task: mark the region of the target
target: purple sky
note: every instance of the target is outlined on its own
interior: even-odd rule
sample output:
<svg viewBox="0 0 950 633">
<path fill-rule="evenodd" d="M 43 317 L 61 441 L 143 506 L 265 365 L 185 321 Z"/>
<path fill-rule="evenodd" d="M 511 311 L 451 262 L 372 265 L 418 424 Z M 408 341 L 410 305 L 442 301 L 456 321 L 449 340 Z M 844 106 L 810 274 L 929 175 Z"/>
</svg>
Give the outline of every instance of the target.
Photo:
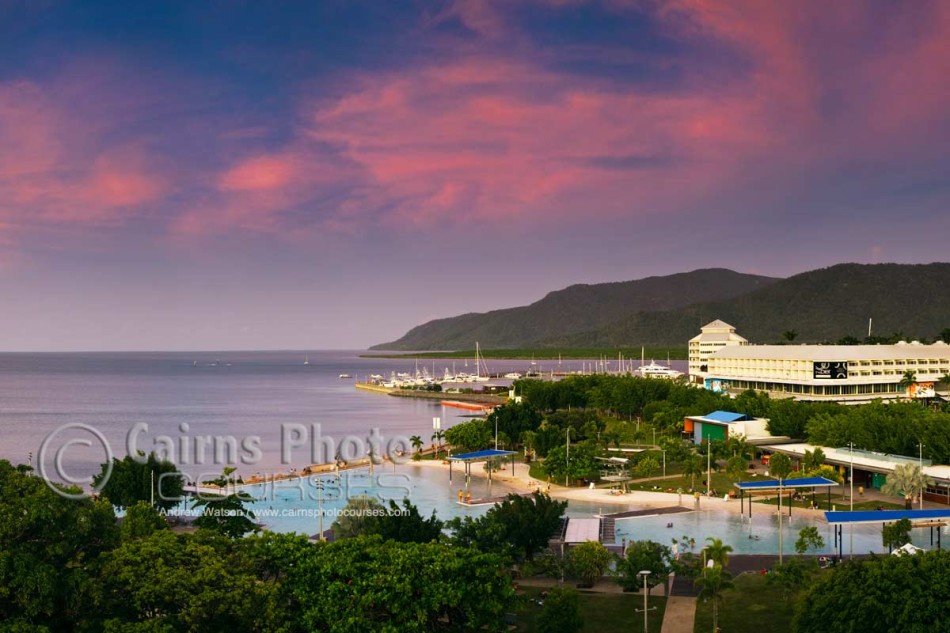
<svg viewBox="0 0 950 633">
<path fill-rule="evenodd" d="M 621 280 L 714 266 L 780 276 L 841 262 L 925 262 L 948 259 L 950 244 L 950 2 L 571 1 L 308 2 L 156 2 L 147 10 L 128 3 L 0 0 L 0 271 L 2 350 L 317 348 L 362 347 L 394 338 L 427 319 L 527 303 L 570 283 Z"/>
</svg>

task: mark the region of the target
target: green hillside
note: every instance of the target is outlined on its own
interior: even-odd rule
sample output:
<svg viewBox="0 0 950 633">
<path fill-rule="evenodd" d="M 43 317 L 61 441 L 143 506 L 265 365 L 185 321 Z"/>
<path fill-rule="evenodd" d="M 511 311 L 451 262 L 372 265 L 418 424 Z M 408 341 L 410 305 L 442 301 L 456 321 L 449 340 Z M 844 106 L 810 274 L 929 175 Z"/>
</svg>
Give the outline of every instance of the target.
<svg viewBox="0 0 950 633">
<path fill-rule="evenodd" d="M 873 318 L 873 333 L 878 336 L 897 336 L 906 339 L 932 339 L 950 325 L 950 263 L 935 263 L 924 265 L 881 264 L 877 265 L 843 264 L 799 274 L 733 299 L 700 303 L 673 310 L 632 314 L 605 326 L 593 328 L 584 332 L 550 337 L 536 344 L 540 346 L 576 347 L 599 347 L 647 345 L 680 345 L 698 333 L 699 325 L 717 318 L 734 325 L 740 334 L 756 344 L 781 342 L 784 331 L 796 331 L 795 342 L 834 342 L 848 335 L 862 340 L 867 335 L 868 319 Z"/>
<path fill-rule="evenodd" d="M 622 318 L 641 312 L 669 311 L 696 303 L 733 298 L 770 285 L 778 281 L 773 278 L 739 273 L 724 269 L 705 269 L 666 276 L 656 276 L 633 281 L 573 286 L 550 293 L 540 300 L 528 306 L 464 315 L 431 321 L 414 328 L 398 340 L 372 347 L 379 350 L 467 350 L 473 348 L 476 340 L 486 349 L 528 347 L 539 341 L 572 335 L 608 326 Z"/>
</svg>

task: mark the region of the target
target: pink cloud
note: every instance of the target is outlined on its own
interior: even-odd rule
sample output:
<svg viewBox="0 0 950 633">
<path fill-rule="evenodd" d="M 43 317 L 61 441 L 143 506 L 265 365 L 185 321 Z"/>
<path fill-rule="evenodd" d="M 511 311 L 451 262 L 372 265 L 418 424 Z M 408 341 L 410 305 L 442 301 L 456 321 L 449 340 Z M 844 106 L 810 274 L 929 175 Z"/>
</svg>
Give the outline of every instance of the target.
<svg viewBox="0 0 950 633">
<path fill-rule="evenodd" d="M 6 223 L 12 233 L 34 227 L 76 225 L 116 224 L 141 210 L 142 206 L 159 199 L 166 191 L 165 179 L 153 169 L 147 152 L 139 144 L 109 145 L 88 131 L 96 125 L 76 115 L 67 104 L 58 103 L 46 87 L 30 82 L 0 83 L 0 145 L 5 149 L 0 155 L 0 220 Z"/>
<path fill-rule="evenodd" d="M 357 182 L 361 176 L 345 161 L 339 160 L 304 143 L 297 142 L 279 152 L 253 154 L 238 161 L 215 176 L 212 190 L 189 203 L 187 208 L 176 216 L 169 225 L 170 233 L 177 238 L 191 238 L 237 231 L 290 234 L 298 230 L 288 226 L 282 219 L 289 212 L 307 206 L 309 215 L 314 216 L 324 204 L 322 199 L 326 191 L 343 182 Z M 340 221 L 329 216 L 325 220 L 338 225 Z M 311 223 L 320 224 L 315 217 Z"/>
<path fill-rule="evenodd" d="M 368 75 L 356 83 L 355 89 L 335 102 L 316 107 L 308 134 L 315 140 L 333 145 L 341 154 L 363 168 L 388 199 L 397 201 L 388 217 L 395 224 L 453 223 L 535 216 L 570 216 L 581 211 L 576 200 L 587 196 L 585 213 L 618 214 L 655 212 L 655 203 L 674 197 L 687 199 L 682 182 L 690 180 L 698 191 L 713 184 L 735 161 L 723 158 L 733 151 L 745 156 L 770 150 L 779 140 L 765 125 L 757 103 L 741 91 L 725 95 L 660 96 L 625 87 L 610 90 L 524 62 L 491 56 L 396 73 Z"/>
<path fill-rule="evenodd" d="M 552 69 L 548 56 L 531 50 L 499 5 L 461 0 L 431 20 L 429 26 L 456 19 L 481 38 L 477 43 L 449 41 L 439 60 L 394 70 L 347 73 L 344 92 L 305 102 L 297 137 L 285 147 L 268 153 L 251 153 L 216 176 L 214 193 L 176 220 L 175 230 L 184 236 L 230 230 L 281 232 L 301 229 L 285 219 L 304 205 L 316 226 L 346 233 L 368 223 L 412 227 L 482 223 L 501 226 L 540 218 L 571 221 L 675 213 L 694 215 L 716 197 L 744 199 L 794 192 L 810 170 L 828 169 L 899 147 L 915 147 L 901 133 L 944 116 L 948 105 L 948 9 L 938 5 L 925 28 L 892 20 L 883 27 L 856 4 L 732 2 L 685 0 L 655 4 L 611 0 L 605 4 L 616 12 L 652 10 L 668 36 L 690 43 L 712 42 L 736 52 L 744 64 L 716 84 L 686 63 L 682 85 L 666 91 L 621 80 L 607 81 Z M 516 55 L 498 44 L 500 35 L 517 39 Z"/>
<path fill-rule="evenodd" d="M 250 158 L 236 165 L 221 175 L 218 185 L 224 191 L 257 191 L 284 188 L 295 175 L 296 165 L 293 158 L 286 156 L 263 155 Z"/>
</svg>

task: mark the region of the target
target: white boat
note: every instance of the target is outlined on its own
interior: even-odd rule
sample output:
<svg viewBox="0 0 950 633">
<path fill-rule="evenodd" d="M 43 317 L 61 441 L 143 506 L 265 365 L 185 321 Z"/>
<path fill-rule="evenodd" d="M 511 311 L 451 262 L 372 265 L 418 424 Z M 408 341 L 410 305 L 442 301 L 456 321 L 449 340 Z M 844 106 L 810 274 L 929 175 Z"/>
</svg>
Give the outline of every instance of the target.
<svg viewBox="0 0 950 633">
<path fill-rule="evenodd" d="M 309 357 L 308 356 L 304 358 L 306 359 L 305 360 L 304 365 L 310 365 Z"/>
<path fill-rule="evenodd" d="M 487 382 L 491 380 L 488 370 L 483 358 L 480 360 L 480 349 L 479 344 L 476 340 L 475 361 L 476 373 L 468 378 L 470 382 Z M 485 374 L 483 377 L 481 369 L 484 365 Z"/>
<path fill-rule="evenodd" d="M 669 366 L 665 366 L 657 363 L 652 358 L 650 364 L 646 365 L 644 359 L 644 348 L 641 348 L 641 364 L 637 371 L 641 377 L 648 378 L 654 378 L 673 379 L 681 377 L 683 373 L 673 369 Z"/>
<path fill-rule="evenodd" d="M 521 374 L 517 372 L 511 372 L 504 375 L 504 378 L 508 379 L 515 380 L 522 378 Z"/>
<path fill-rule="evenodd" d="M 677 378 L 683 375 L 683 373 L 666 366 L 657 363 L 651 360 L 651 363 L 647 365 L 641 365 L 638 370 L 641 377 L 648 378 L 661 378 L 670 379 Z"/>
<path fill-rule="evenodd" d="M 352 378 L 352 376 L 350 374 L 346 373 L 342 373 L 338 375 L 340 379 Z"/>
</svg>

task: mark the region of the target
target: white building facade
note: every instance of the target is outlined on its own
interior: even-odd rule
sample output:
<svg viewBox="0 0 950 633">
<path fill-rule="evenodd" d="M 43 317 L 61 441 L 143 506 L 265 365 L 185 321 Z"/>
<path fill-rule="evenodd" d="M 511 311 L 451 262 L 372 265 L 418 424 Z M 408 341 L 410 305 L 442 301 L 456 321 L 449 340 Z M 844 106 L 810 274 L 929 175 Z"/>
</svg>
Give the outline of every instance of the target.
<svg viewBox="0 0 950 633">
<path fill-rule="evenodd" d="M 748 341 L 736 333 L 736 328 L 729 324 L 717 319 L 702 327 L 700 334 L 689 341 L 688 350 L 688 371 L 691 382 L 703 383 L 707 375 L 708 360 L 711 354 L 726 347 L 748 345 Z"/>
<path fill-rule="evenodd" d="M 709 355 L 704 380 L 705 387 L 717 391 L 740 391 L 751 389 L 767 392 L 776 397 L 792 397 L 802 400 L 829 400 L 847 402 L 866 402 L 877 398 L 888 399 L 909 397 L 931 398 L 947 388 L 939 384 L 942 377 L 950 373 L 950 346 L 941 341 L 933 344 L 908 343 L 904 342 L 893 345 L 752 345 L 725 347 Z M 913 385 L 902 384 L 906 371 L 914 375 Z"/>
</svg>

